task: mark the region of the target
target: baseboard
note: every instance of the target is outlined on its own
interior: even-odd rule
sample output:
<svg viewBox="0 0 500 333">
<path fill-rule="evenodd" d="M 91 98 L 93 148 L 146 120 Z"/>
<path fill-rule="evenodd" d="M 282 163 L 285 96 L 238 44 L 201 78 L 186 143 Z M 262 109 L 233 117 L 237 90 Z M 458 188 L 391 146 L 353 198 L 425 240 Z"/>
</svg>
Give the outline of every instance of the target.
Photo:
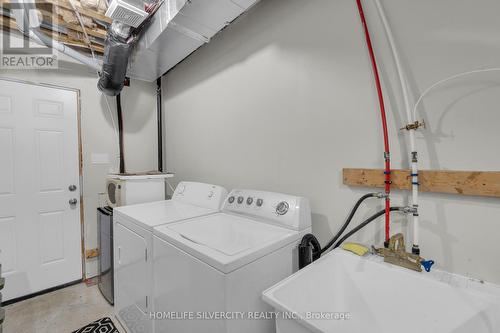
<svg viewBox="0 0 500 333">
<path fill-rule="evenodd" d="M 13 304 L 22 301 L 38 296 L 52 292 L 61 289 L 74 285 L 81 283 L 84 280 L 80 279 L 65 284 L 54 287 L 53 287 L 40 291 L 27 295 L 12 299 L 1 303 L 1 306 L 5 306 Z"/>
</svg>

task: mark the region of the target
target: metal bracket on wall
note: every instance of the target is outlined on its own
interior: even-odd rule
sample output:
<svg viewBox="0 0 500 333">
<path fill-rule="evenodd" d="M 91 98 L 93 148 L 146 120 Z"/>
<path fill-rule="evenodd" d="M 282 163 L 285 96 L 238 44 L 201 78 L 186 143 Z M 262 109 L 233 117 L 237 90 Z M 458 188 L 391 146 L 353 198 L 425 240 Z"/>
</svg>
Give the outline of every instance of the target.
<svg viewBox="0 0 500 333">
<path fill-rule="evenodd" d="M 426 127 L 425 121 L 418 121 L 418 120 L 413 123 L 408 124 L 400 129 L 401 130 L 416 130 L 420 128 L 421 127 L 425 129 Z"/>
<path fill-rule="evenodd" d="M 86 250 L 86 259 L 89 259 L 94 258 L 99 256 L 99 249 L 97 248 L 92 248 L 94 249 L 90 249 Z"/>
</svg>

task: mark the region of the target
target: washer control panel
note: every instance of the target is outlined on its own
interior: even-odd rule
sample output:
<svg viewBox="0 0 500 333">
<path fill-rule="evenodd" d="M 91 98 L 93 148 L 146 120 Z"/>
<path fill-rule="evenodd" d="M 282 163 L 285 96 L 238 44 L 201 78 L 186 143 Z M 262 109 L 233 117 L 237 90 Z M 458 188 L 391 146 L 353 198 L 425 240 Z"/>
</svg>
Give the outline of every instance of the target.
<svg viewBox="0 0 500 333">
<path fill-rule="evenodd" d="M 235 189 L 229 193 L 223 207 L 223 211 L 247 215 L 265 219 L 272 223 L 281 225 L 296 230 L 301 230 L 311 226 L 311 218 L 309 202 L 306 198 L 272 192 L 268 192 L 251 190 Z"/>
<path fill-rule="evenodd" d="M 178 184 L 174 192 L 172 199 L 173 200 L 195 205 L 202 207 L 219 210 L 226 199 L 227 191 L 223 187 L 215 185 L 195 182 L 187 182 L 183 181 Z"/>
</svg>

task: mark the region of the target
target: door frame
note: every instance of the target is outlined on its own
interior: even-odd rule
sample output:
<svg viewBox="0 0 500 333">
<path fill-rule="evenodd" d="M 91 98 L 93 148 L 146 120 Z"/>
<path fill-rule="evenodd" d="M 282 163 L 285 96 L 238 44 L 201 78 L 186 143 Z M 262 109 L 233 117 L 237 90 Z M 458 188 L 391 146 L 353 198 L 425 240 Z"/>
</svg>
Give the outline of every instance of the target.
<svg viewBox="0 0 500 333">
<path fill-rule="evenodd" d="M 85 248 L 85 239 L 84 216 L 83 183 L 83 155 L 81 121 L 81 96 L 80 89 L 74 88 L 70 88 L 52 84 L 45 83 L 5 77 L 0 74 L 0 80 L 18 83 L 58 89 L 75 92 L 77 100 L 77 130 L 78 150 L 79 176 L 78 183 L 79 181 L 80 211 L 80 219 L 81 241 L 82 281 L 85 280 L 86 275 Z"/>
</svg>

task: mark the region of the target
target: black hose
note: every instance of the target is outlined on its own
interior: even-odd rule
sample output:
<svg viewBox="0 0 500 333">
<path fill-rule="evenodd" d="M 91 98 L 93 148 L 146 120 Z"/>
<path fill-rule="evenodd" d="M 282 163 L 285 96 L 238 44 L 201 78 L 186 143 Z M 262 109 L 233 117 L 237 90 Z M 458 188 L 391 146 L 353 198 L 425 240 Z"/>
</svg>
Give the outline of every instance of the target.
<svg viewBox="0 0 500 333">
<path fill-rule="evenodd" d="M 375 197 L 379 194 L 375 193 L 370 193 L 361 197 L 356 203 L 352 209 L 347 219 L 344 224 L 330 242 L 321 249 L 321 253 L 323 253 L 329 249 L 332 245 L 334 245 L 337 240 L 342 234 L 348 226 L 350 223 L 357 210 L 363 201 L 367 199 L 373 197 Z"/>
<path fill-rule="evenodd" d="M 338 247 L 346 240 L 351 236 L 379 217 L 385 214 L 385 209 L 384 209 L 371 216 L 364 221 L 356 227 L 354 228 L 341 238 L 335 245 L 333 249 L 335 249 Z M 402 209 L 401 207 L 392 207 L 391 206 L 390 211 L 398 211 Z"/>
</svg>

